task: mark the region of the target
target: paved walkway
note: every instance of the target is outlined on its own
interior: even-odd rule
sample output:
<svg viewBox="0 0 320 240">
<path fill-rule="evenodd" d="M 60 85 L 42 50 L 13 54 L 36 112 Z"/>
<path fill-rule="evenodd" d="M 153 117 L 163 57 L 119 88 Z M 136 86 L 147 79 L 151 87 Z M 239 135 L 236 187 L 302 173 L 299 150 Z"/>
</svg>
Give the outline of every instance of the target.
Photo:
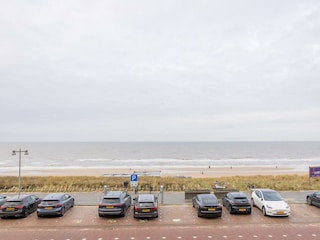
<svg viewBox="0 0 320 240">
<path fill-rule="evenodd" d="M 158 192 L 151 192 L 158 196 L 159 204 L 169 205 L 182 204 L 190 204 L 192 199 L 185 199 L 185 192 L 163 192 L 163 196 Z M 100 201 L 103 196 L 102 192 L 89 192 L 85 193 L 71 193 L 75 198 L 75 205 L 82 206 L 87 206 L 98 205 Z M 280 191 L 281 196 L 289 203 L 306 203 L 306 195 L 314 191 Z M 48 193 L 34 193 L 40 197 L 44 197 Z M 137 195 L 132 192 L 129 192 L 133 198 Z M 249 199 L 250 199 L 250 192 L 245 192 Z M 14 194 L 6 194 L 9 196 Z M 141 191 L 137 194 L 142 193 Z"/>
</svg>

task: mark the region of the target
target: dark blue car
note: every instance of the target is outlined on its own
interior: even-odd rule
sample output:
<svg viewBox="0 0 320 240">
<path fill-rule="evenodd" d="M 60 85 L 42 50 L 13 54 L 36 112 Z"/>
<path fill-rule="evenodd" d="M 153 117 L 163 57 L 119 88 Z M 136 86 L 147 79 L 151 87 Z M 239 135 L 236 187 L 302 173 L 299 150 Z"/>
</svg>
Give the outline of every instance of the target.
<svg viewBox="0 0 320 240">
<path fill-rule="evenodd" d="M 75 203 L 74 197 L 68 194 L 64 193 L 52 193 L 43 198 L 43 199 L 37 208 L 37 215 L 38 217 L 47 216 L 63 216 L 67 210 L 68 210 L 74 206 L 74 201 Z"/>
</svg>

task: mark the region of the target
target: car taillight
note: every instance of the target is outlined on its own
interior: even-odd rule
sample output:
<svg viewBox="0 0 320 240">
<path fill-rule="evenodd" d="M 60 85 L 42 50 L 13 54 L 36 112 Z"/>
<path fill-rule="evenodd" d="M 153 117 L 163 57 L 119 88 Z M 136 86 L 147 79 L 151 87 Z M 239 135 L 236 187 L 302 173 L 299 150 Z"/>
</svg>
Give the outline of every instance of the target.
<svg viewBox="0 0 320 240">
<path fill-rule="evenodd" d="M 137 206 L 134 206 L 134 211 L 139 211 L 141 209 Z"/>
<path fill-rule="evenodd" d="M 55 207 L 57 208 L 62 207 L 62 204 L 56 204 Z"/>
<path fill-rule="evenodd" d="M 106 205 L 104 204 L 99 204 L 99 207 L 106 207 Z"/>
<path fill-rule="evenodd" d="M 21 209 L 25 207 L 22 205 L 18 205 L 20 206 L 15 206 L 16 209 Z"/>
<path fill-rule="evenodd" d="M 125 204 L 115 204 L 112 206 L 117 207 L 121 207 Z"/>
</svg>

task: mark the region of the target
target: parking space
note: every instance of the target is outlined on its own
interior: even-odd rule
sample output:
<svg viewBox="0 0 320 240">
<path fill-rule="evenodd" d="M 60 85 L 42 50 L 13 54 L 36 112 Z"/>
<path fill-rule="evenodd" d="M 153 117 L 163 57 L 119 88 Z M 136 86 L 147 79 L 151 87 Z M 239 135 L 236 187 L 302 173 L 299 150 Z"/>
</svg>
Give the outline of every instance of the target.
<svg viewBox="0 0 320 240">
<path fill-rule="evenodd" d="M 243 215 L 229 214 L 224 207 L 223 210 L 222 218 L 198 218 L 196 211 L 192 206 L 188 204 L 182 205 L 174 205 L 160 206 L 159 214 L 159 218 L 143 219 L 134 219 L 133 216 L 132 207 L 128 210 L 125 217 L 99 217 L 97 213 L 97 206 L 77 206 L 70 210 L 62 217 L 52 217 L 38 218 L 34 212 L 26 218 L 12 219 L 1 219 L 0 222 L 2 227 L 19 227 L 36 226 L 40 227 L 79 226 L 97 226 L 106 227 L 118 225 L 136 226 L 143 225 L 151 225 L 155 226 L 160 225 L 201 225 L 205 224 L 220 225 L 228 225 L 232 224 L 233 226 L 247 224 L 278 224 L 301 223 L 308 223 L 319 222 L 320 218 L 319 215 L 320 209 L 306 204 L 290 204 L 292 212 L 291 217 L 266 217 L 262 215 L 261 211 L 254 207 L 251 215 Z"/>
</svg>

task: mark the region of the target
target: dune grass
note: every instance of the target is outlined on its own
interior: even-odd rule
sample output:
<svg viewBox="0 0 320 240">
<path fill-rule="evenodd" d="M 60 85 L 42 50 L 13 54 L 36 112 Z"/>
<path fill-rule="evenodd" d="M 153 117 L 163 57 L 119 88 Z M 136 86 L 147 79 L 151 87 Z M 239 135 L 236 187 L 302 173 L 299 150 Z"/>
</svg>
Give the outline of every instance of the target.
<svg viewBox="0 0 320 240">
<path fill-rule="evenodd" d="M 164 186 L 165 191 L 181 191 L 197 189 L 212 189 L 214 182 L 222 182 L 229 188 L 236 189 L 240 191 L 244 191 L 248 190 L 248 184 L 252 184 L 257 188 L 269 188 L 281 191 L 317 190 L 320 189 L 320 178 L 315 178 L 310 181 L 308 175 L 279 175 L 275 176 L 271 175 L 266 176 L 262 175 L 258 175 L 256 176 L 236 176 L 228 177 L 206 178 L 188 178 L 166 177 L 160 177 L 140 176 L 138 187 L 139 191 L 149 191 L 151 186 L 153 191 L 159 191 L 161 185 Z M 21 177 L 21 184 L 22 192 L 96 192 L 103 191 L 105 185 L 107 185 L 109 190 L 122 190 L 124 181 L 129 181 L 129 178 L 119 177 L 104 177 L 82 176 L 50 176 L 42 177 L 38 176 L 32 177 Z M 14 193 L 18 191 L 18 177 L 9 177 L 0 177 L 0 193 L 10 192 Z M 129 190 L 131 190 L 129 185 Z"/>
</svg>

